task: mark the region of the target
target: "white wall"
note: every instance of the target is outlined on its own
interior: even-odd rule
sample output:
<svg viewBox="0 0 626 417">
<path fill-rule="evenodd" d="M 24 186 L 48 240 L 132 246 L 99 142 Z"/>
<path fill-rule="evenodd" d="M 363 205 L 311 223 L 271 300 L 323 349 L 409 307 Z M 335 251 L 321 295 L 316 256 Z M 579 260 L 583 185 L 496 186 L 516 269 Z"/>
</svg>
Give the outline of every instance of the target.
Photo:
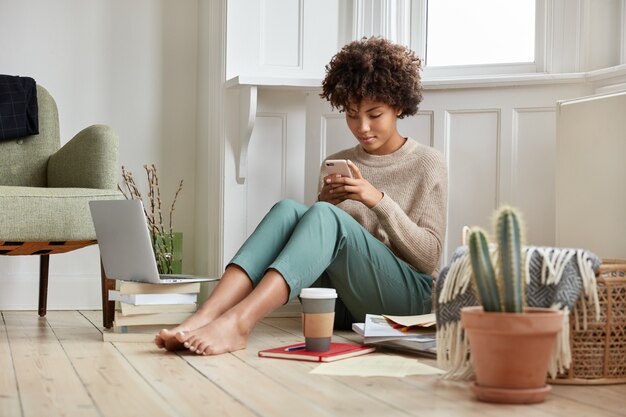
<svg viewBox="0 0 626 417">
<path fill-rule="evenodd" d="M 596 93 L 600 89 L 619 89 L 626 78 L 625 68 L 616 69 L 615 74 L 589 71 L 620 64 L 620 47 L 625 41 L 615 35 L 624 24 L 623 12 L 624 1 L 553 0 L 539 1 L 547 32 L 540 69 L 554 74 L 517 77 L 493 75 L 489 78 L 453 78 L 450 71 L 445 73 L 447 79 L 425 78 L 425 99 L 417 116 L 401 121 L 399 125 L 401 132 L 442 151 L 448 160 L 450 178 L 448 224 L 448 233 L 443 262 L 461 240 L 460 232 L 463 225 L 479 225 L 490 229 L 490 215 L 499 204 L 507 203 L 519 206 L 525 215 L 528 231 L 527 242 L 540 245 L 555 245 L 555 107 L 557 101 Z M 242 132 L 248 121 L 247 109 L 258 106 L 249 147 L 263 146 L 264 138 L 280 138 L 282 130 L 277 126 L 268 125 L 261 109 L 271 101 L 276 112 L 285 115 L 287 126 L 303 112 L 306 119 L 305 150 L 305 202 L 310 204 L 314 200 L 318 170 L 323 158 L 332 152 L 355 145 L 342 116 L 317 97 L 320 77 L 307 70 L 287 69 L 287 65 L 263 66 L 257 52 L 260 39 L 264 39 L 262 17 L 275 10 L 277 31 L 284 30 L 284 37 L 290 37 L 288 21 L 297 21 L 295 6 L 283 14 L 277 11 L 278 3 L 259 2 L 252 11 L 241 8 L 243 0 L 233 0 L 237 16 L 229 15 L 230 32 L 227 43 L 227 74 L 230 78 L 226 113 L 230 121 L 227 125 L 224 182 L 224 252 L 222 262 L 226 263 L 255 225 L 241 221 L 252 211 L 258 210 L 257 217 L 263 214 L 269 201 L 275 201 L 281 194 L 273 191 L 277 177 L 265 179 L 253 176 L 242 185 L 235 182 L 235 171 L 238 147 L 248 139 Z M 381 35 L 401 41 L 409 38 L 401 14 L 426 3 L 421 0 L 348 0 L 343 7 L 314 7 L 311 16 L 324 9 L 330 22 L 339 21 L 338 39 L 344 39 L 348 31 L 354 39 L 362 35 Z M 321 51 L 333 46 L 333 40 L 321 36 L 315 44 L 303 43 L 301 48 L 276 48 L 276 61 L 286 63 L 296 50 L 312 60 L 319 59 Z M 304 98 L 281 101 L 285 88 L 308 94 Z M 247 165 L 265 163 L 261 153 L 248 151 Z M 239 94 L 246 89 L 258 89 L 258 100 L 248 100 Z M 283 153 L 276 151 L 271 154 L 275 165 L 287 166 Z M 303 175 L 301 168 L 296 166 L 278 178 Z M 246 193 L 246 187 L 263 189 L 263 194 Z M 417 22 L 411 22 L 411 31 L 419 30 Z M 300 141 L 298 136 L 291 136 L 288 143 Z M 411 42 L 419 42 L 419 37 L 412 33 Z M 418 19 L 423 15 L 413 12 L 412 19 Z M 249 39 L 247 46 L 241 39 Z"/>
<path fill-rule="evenodd" d="M 120 165 L 124 165 L 143 181 L 143 163 L 156 163 L 160 171 L 160 180 L 163 203 L 169 205 L 177 182 L 182 178 L 185 184 L 177 204 L 174 223 L 175 228 L 184 232 L 185 245 L 191 249 L 194 238 L 194 214 L 198 17 L 196 0 L 159 1 L 151 0 L 62 0 L 48 1 L 26 0 L 0 0 L 0 72 L 4 74 L 30 76 L 50 91 L 58 104 L 62 144 L 82 129 L 94 123 L 111 125 L 120 137 Z M 59 308 L 98 307 L 100 303 L 100 281 L 99 254 L 96 246 L 74 252 L 51 257 L 48 306 L 52 309 Z M 0 308 L 35 308 L 38 288 L 38 257 L 4 257 L 0 258 Z M 186 251 L 184 267 L 188 272 L 193 269 L 193 250 Z"/>
<path fill-rule="evenodd" d="M 412 137 L 423 144 L 435 147 L 445 155 L 449 173 L 448 229 L 443 261 L 461 244 L 461 230 L 464 225 L 478 225 L 491 231 L 491 215 L 494 209 L 504 203 L 515 205 L 524 213 L 528 232 L 526 238 L 528 243 L 539 245 L 554 245 L 555 227 L 554 175 L 555 147 L 555 108 L 557 100 L 591 94 L 591 87 L 583 82 L 569 84 L 540 86 L 533 85 L 523 86 L 443 89 L 439 87 L 427 87 L 418 115 L 399 121 L 398 127 L 401 134 Z M 307 124 L 307 188 L 306 197 L 310 203 L 314 199 L 317 179 L 314 175 L 325 156 L 337 150 L 353 146 L 355 141 L 347 128 L 343 115 L 331 111 L 329 105 L 312 94 L 308 101 Z"/>
<path fill-rule="evenodd" d="M 236 181 L 235 159 L 237 154 L 238 138 L 237 119 L 230 117 L 225 154 L 224 189 L 224 249 L 223 260 L 224 265 L 231 259 L 246 238 L 255 228 L 267 211 L 279 200 L 287 198 L 304 202 L 305 130 L 305 118 L 304 91 L 280 91 L 274 92 L 260 91 L 255 125 L 250 139 L 248 165 L 246 181 L 242 184 Z M 228 108 L 236 112 L 239 97 L 236 91 L 229 91 Z"/>
<path fill-rule="evenodd" d="M 401 15 L 423 0 L 259 0 L 132 0 L 0 0 L 0 72 L 32 76 L 51 91 L 59 106 L 63 142 L 90 123 L 110 124 L 120 134 L 120 162 L 141 177 L 143 163 L 155 162 L 160 167 L 162 191 L 167 201 L 179 179 L 186 181 L 176 213 L 176 228 L 185 232 L 185 272 L 218 274 L 270 205 L 281 197 L 311 202 L 310 172 L 313 166 L 315 179 L 322 156 L 353 143 L 342 116 L 331 112 L 316 94 L 327 59 L 347 40 L 385 28 L 399 40 L 409 38 L 407 22 Z M 520 205 L 532 230 L 531 241 L 549 245 L 553 240 L 553 210 L 554 108 L 556 100 L 626 88 L 625 70 L 591 74 L 549 75 L 536 82 L 499 79 L 480 81 L 428 80 L 420 115 L 400 122 L 401 131 L 445 152 L 450 166 L 450 199 L 448 252 L 459 242 L 458 230 L 461 224 L 487 224 L 490 210 L 502 201 Z M 625 0 L 552 0 L 547 15 L 559 23 L 548 39 L 547 72 L 584 72 L 625 61 Z M 52 308 L 79 308 L 100 306 L 98 251 L 95 247 L 52 257 L 48 307 Z M 37 259 L 0 257 L 0 309 L 36 307 Z M 248 177 L 245 183 L 236 182 L 236 164 L 242 139 L 240 130 L 244 106 L 237 87 L 225 88 L 225 79 L 237 76 L 257 77 L 258 97 L 248 155 Z M 374 13 L 374 5 L 385 6 L 388 13 Z M 611 15 L 610 25 L 601 24 Z M 393 25 L 383 19 L 395 19 Z"/>
</svg>

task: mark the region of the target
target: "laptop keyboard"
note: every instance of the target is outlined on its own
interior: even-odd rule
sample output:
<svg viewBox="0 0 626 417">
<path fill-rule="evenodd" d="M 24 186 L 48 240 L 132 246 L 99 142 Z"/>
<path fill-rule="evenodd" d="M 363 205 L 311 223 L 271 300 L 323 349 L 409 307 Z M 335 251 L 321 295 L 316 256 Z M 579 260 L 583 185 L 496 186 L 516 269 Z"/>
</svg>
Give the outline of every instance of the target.
<svg viewBox="0 0 626 417">
<path fill-rule="evenodd" d="M 197 279 L 198 277 L 193 275 L 179 274 L 159 274 L 159 278 L 162 279 Z"/>
</svg>

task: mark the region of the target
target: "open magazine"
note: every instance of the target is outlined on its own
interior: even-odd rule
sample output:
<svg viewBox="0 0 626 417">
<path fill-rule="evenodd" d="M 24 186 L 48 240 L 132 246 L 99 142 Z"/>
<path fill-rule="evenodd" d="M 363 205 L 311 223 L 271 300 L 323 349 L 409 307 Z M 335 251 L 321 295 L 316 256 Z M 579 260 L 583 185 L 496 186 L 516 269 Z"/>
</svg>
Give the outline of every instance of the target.
<svg viewBox="0 0 626 417">
<path fill-rule="evenodd" d="M 432 356 L 436 355 L 436 332 L 434 324 L 434 315 L 408 316 L 391 316 L 375 315 L 367 314 L 364 323 L 353 323 L 352 330 L 363 337 L 363 343 L 395 349 L 399 349 L 428 355 Z"/>
</svg>

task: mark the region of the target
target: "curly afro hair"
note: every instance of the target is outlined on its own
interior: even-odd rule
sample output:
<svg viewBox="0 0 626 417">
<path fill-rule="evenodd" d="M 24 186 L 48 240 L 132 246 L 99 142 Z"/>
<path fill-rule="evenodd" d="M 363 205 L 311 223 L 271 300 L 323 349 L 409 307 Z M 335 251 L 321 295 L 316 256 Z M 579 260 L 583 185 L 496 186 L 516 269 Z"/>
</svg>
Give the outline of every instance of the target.
<svg viewBox="0 0 626 417">
<path fill-rule="evenodd" d="M 338 108 L 342 112 L 347 110 L 352 103 L 360 103 L 363 98 L 383 102 L 401 111 L 400 118 L 415 114 L 422 99 L 422 87 L 420 73 L 421 61 L 414 52 L 404 46 L 393 43 L 383 38 L 377 37 L 370 37 L 349 43 L 342 48 L 331 60 L 329 64 L 325 66 L 326 74 L 322 84 L 322 92 L 320 96 L 328 100 L 333 108 Z"/>
</svg>

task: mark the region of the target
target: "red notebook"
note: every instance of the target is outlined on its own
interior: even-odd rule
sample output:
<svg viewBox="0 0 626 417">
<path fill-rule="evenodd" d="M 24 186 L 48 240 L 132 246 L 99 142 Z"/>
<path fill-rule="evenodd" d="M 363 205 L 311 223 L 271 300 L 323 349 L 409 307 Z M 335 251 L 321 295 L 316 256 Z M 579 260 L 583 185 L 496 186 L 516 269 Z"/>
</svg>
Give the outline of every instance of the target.
<svg viewBox="0 0 626 417">
<path fill-rule="evenodd" d="M 374 351 L 376 347 L 347 343 L 341 343 L 331 342 L 330 350 L 325 352 L 314 352 L 306 351 L 303 343 L 285 346 L 269 349 L 259 351 L 258 355 L 261 357 L 280 358 L 285 359 L 300 360 L 318 362 L 331 362 L 351 357 L 363 355 Z"/>
</svg>

